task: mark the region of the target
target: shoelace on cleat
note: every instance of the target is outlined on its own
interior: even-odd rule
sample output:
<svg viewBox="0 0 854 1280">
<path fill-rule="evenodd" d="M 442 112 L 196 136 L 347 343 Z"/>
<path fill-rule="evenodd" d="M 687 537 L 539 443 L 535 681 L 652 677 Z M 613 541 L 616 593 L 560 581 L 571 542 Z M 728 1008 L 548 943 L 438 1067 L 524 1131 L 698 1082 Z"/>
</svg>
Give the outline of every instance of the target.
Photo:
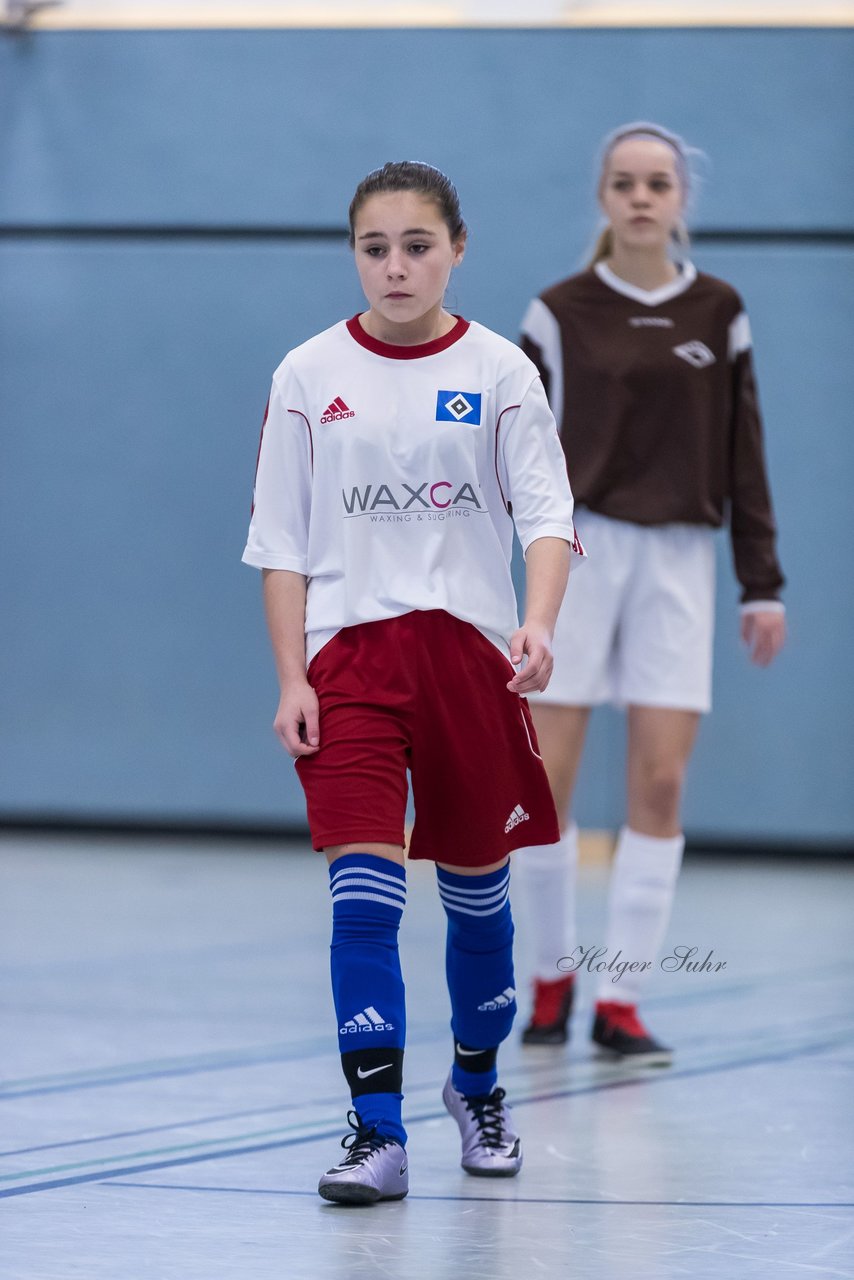
<svg viewBox="0 0 854 1280">
<path fill-rule="evenodd" d="M 356 1110 L 348 1111 L 347 1118 L 353 1132 L 346 1135 L 341 1141 L 341 1146 L 346 1150 L 347 1154 L 339 1167 L 354 1166 L 360 1163 L 374 1152 L 386 1145 L 390 1141 L 388 1137 L 377 1132 L 376 1125 L 368 1125 L 364 1123 Z"/>
<path fill-rule="evenodd" d="M 471 1111 L 478 1125 L 481 1144 L 490 1148 L 499 1147 L 504 1140 L 503 1121 L 503 1102 L 506 1095 L 504 1088 L 497 1087 L 488 1095 L 463 1095 L 467 1109 Z"/>
</svg>

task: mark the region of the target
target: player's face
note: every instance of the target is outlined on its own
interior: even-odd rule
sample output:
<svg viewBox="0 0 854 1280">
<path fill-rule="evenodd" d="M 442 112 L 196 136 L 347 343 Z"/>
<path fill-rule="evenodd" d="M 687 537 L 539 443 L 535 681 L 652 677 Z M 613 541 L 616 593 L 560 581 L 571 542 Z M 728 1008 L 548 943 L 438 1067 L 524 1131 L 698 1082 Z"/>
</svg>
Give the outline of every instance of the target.
<svg viewBox="0 0 854 1280">
<path fill-rule="evenodd" d="M 630 138 L 616 145 L 612 153 L 600 192 L 600 201 L 604 212 L 613 229 L 616 243 L 624 248 L 664 250 L 683 212 L 684 197 L 676 166 L 676 155 L 666 143 L 648 139 Z"/>
<path fill-rule="evenodd" d="M 436 202 L 415 193 L 403 191 L 373 195 L 364 202 L 355 219 L 355 258 L 361 284 L 375 321 L 387 340 L 430 340 L 432 328 L 439 324 L 444 296 L 452 269 L 463 259 L 464 241 L 452 242 L 447 225 Z"/>
</svg>

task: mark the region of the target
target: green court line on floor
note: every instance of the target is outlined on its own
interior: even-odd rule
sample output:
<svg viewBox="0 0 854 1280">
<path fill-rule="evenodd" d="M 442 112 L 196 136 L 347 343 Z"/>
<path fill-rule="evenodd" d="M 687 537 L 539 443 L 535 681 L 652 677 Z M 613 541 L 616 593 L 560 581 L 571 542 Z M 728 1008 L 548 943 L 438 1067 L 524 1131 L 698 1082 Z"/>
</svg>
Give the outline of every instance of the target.
<svg viewBox="0 0 854 1280">
<path fill-rule="evenodd" d="M 825 1053 L 850 1043 L 850 1030 L 846 1029 L 835 1036 L 822 1041 L 769 1047 L 764 1051 L 740 1058 L 727 1058 L 653 1072 L 640 1067 L 631 1072 L 622 1072 L 596 1082 L 587 1082 L 574 1087 L 556 1088 L 546 1094 L 534 1092 L 514 1097 L 513 1104 L 516 1108 L 534 1103 L 646 1083 L 678 1079 L 782 1061 L 792 1058 Z M 144 1161 L 160 1156 L 175 1156 L 180 1152 L 201 1152 L 205 1149 L 222 1148 L 208 1158 L 224 1158 L 238 1152 L 228 1148 L 231 1143 L 255 1143 L 278 1136 L 279 1141 L 268 1145 L 290 1144 L 294 1141 L 310 1142 L 329 1132 L 329 1122 L 316 1121 L 310 1124 L 297 1124 L 158 1148 L 28 1170 L 0 1175 L 0 1182 L 13 1182 L 50 1175 L 67 1174 L 74 1170 L 87 1169 L 94 1171 L 84 1178 L 96 1178 L 98 1168 L 108 1175 L 107 1165 L 127 1166 L 128 1162 Z M 407 1124 L 413 1124 L 444 1117 L 444 1111 L 433 1111 L 407 1116 Z M 173 1161 L 178 1164 L 194 1160 L 185 1154 Z M 305 1130 L 296 1140 L 292 1135 L 299 1130 Z M 166 1167 L 171 1161 L 160 1162 L 160 1167 Z M 243 1147 L 237 1150 L 255 1149 Z"/>
<path fill-rule="evenodd" d="M 42 1085 L 62 1085 L 84 1082 L 94 1078 L 103 1079 L 109 1078 L 118 1080 L 127 1075 L 137 1075 L 142 1072 L 160 1071 L 193 1066 L 203 1068 L 209 1064 L 222 1065 L 242 1065 L 248 1061 L 263 1061 L 290 1048 L 284 1041 L 251 1049 L 239 1049 L 207 1052 L 200 1054 L 177 1055 L 173 1057 L 118 1064 L 107 1067 L 82 1068 L 71 1071 L 0 1080 L 0 1092 L 4 1093 Z"/>
<path fill-rule="evenodd" d="M 163 1156 L 215 1147 L 227 1147 L 233 1143 L 245 1143 L 290 1134 L 306 1128 L 306 1122 L 294 1124 L 213 1139 L 208 1139 L 110 1156 L 104 1156 L 89 1160 L 71 1162 L 13 1173 L 0 1174 L 0 1182 L 12 1182 L 27 1178 L 66 1173 L 76 1169 L 94 1168 Z M 317 1127 L 316 1121 L 309 1128 Z"/>
</svg>

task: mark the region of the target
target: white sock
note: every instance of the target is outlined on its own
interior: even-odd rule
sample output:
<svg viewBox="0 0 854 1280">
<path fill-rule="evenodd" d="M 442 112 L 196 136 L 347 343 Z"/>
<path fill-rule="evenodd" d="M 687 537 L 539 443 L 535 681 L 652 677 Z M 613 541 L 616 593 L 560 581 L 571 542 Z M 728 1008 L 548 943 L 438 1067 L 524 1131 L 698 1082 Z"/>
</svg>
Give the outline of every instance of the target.
<svg viewBox="0 0 854 1280">
<path fill-rule="evenodd" d="M 610 879 L 605 961 L 610 962 L 649 962 L 647 967 L 631 973 L 626 969 L 615 982 L 616 970 L 599 974 L 597 1000 L 635 1004 L 655 965 L 668 925 L 685 842 L 682 834 L 668 838 L 646 836 L 625 827 L 620 832 Z"/>
<path fill-rule="evenodd" d="M 559 959 L 569 956 L 575 946 L 575 885 L 578 854 L 578 828 L 573 822 L 557 843 L 520 849 L 514 855 L 513 885 L 523 885 L 524 911 L 523 915 L 534 943 L 534 974 L 540 980 L 555 981 L 566 975 L 557 967 Z"/>
</svg>

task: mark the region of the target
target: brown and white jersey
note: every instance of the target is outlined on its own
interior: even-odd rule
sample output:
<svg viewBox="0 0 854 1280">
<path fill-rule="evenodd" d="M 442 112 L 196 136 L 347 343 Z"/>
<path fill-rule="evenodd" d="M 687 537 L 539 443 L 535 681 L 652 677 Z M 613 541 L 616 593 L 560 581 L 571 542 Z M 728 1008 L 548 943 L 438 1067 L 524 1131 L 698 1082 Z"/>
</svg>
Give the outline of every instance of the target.
<svg viewBox="0 0 854 1280">
<path fill-rule="evenodd" d="M 523 323 L 522 346 L 540 371 L 561 436 L 576 502 L 606 516 L 645 525 L 688 523 L 719 527 L 729 517 L 735 564 L 744 602 L 775 599 L 784 581 L 776 555 L 776 533 L 765 464 L 760 413 L 752 364 L 750 327 L 742 301 L 733 287 L 686 264 L 675 281 L 654 291 L 641 290 L 617 277 L 604 262 L 551 287 L 529 305 Z"/>
</svg>

